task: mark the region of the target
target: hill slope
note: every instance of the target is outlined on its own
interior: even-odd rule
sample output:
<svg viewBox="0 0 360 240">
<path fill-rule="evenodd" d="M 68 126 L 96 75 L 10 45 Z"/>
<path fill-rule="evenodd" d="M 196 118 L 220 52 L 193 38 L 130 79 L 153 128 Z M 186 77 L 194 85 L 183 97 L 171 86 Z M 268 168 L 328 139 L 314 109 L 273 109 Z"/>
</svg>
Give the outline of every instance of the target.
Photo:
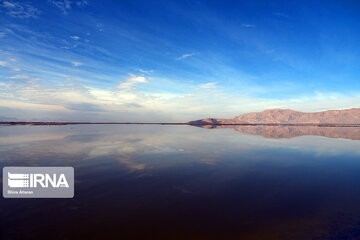
<svg viewBox="0 0 360 240">
<path fill-rule="evenodd" d="M 273 124 L 327 124 L 325 123 L 333 124 L 360 124 L 360 108 L 352 108 L 354 109 L 338 110 L 331 110 L 320 112 L 307 113 L 296 111 L 289 109 L 272 109 L 259 112 L 244 114 L 234 117 L 231 119 L 220 119 L 208 118 L 189 122 L 189 124 L 194 125 L 202 125 L 225 124 Z"/>
</svg>

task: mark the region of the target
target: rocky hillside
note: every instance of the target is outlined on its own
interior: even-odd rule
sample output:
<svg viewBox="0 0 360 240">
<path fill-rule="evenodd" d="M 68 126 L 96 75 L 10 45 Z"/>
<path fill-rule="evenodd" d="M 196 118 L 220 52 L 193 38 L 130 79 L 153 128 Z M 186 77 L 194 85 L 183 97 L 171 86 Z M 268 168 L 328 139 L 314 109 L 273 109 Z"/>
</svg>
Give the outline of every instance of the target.
<svg viewBox="0 0 360 240">
<path fill-rule="evenodd" d="M 259 112 L 244 114 L 234 117 L 231 119 L 219 119 L 209 118 L 188 122 L 192 125 L 197 125 L 230 124 L 244 124 L 248 123 L 263 124 L 273 124 L 271 123 L 280 124 L 327 124 L 325 123 L 334 124 L 360 124 L 360 108 L 352 108 L 354 109 L 338 110 L 331 110 L 320 112 L 307 113 L 303 112 L 296 111 L 289 109 L 272 109 Z"/>
</svg>

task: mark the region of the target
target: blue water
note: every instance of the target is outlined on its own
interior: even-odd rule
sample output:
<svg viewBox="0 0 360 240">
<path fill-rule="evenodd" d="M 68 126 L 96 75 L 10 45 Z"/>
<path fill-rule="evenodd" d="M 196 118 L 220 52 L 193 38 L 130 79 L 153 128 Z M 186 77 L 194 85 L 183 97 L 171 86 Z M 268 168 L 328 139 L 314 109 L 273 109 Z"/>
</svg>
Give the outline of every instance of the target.
<svg viewBox="0 0 360 240">
<path fill-rule="evenodd" d="M 329 137 L 311 135 L 278 137 L 276 126 L 270 134 L 249 134 L 231 129 L 207 129 L 189 126 L 131 125 L 70 125 L 66 126 L 0 126 L 0 166 L 72 166 L 75 170 L 75 197 L 71 199 L 0 199 L 0 239 L 101 239 L 108 238 L 131 239 L 360 239 L 360 141 L 350 139 L 347 134 L 340 135 L 322 134 Z"/>
</svg>

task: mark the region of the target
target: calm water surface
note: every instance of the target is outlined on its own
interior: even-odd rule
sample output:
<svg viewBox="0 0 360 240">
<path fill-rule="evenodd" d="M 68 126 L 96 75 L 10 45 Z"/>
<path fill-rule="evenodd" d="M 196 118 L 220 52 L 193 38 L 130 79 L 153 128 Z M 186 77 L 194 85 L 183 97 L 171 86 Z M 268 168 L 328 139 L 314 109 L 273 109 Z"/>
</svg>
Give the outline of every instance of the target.
<svg viewBox="0 0 360 240">
<path fill-rule="evenodd" d="M 0 239 L 99 239 L 103 238 L 138 239 L 360 239 L 360 143 L 357 129 L 288 129 L 279 127 L 250 129 L 209 129 L 186 126 L 137 125 L 71 125 L 67 126 L 0 126 L 0 166 L 73 166 L 75 170 L 75 197 L 71 199 L 0 199 Z"/>
</svg>

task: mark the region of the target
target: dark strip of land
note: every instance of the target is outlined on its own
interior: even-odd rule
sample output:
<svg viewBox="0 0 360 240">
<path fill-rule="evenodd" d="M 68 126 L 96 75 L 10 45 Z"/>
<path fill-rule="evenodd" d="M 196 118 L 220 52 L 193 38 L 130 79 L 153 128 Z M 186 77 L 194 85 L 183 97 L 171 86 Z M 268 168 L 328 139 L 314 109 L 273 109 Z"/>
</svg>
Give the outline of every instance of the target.
<svg viewBox="0 0 360 240">
<path fill-rule="evenodd" d="M 206 124 L 184 123 L 175 123 L 153 122 L 114 122 L 13 122 L 15 121 L 9 122 L 0 122 L 0 125 L 85 125 L 94 124 L 123 125 L 130 124 L 137 125 L 135 124 L 142 125 L 180 125 L 203 126 L 222 126 L 226 125 L 231 126 L 307 126 L 330 127 L 360 127 L 360 124 L 347 124 L 335 123 L 337 124 L 331 123 L 248 123 L 226 124 L 215 124 L 217 123 L 210 124 Z"/>
<path fill-rule="evenodd" d="M 110 124 L 114 125 L 137 124 L 143 124 L 162 125 L 188 125 L 188 123 L 163 123 L 159 122 L 155 123 L 150 123 L 122 122 L 0 122 L 0 125 L 80 125 L 99 124 Z"/>
</svg>

